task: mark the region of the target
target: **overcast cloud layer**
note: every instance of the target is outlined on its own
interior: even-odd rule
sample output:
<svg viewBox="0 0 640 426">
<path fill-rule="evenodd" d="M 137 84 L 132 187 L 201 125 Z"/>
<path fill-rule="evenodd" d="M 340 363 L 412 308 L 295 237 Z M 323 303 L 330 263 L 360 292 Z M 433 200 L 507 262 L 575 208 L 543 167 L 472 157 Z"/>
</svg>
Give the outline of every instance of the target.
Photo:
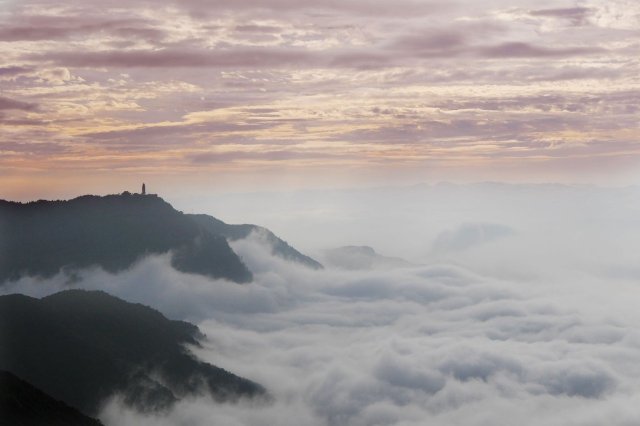
<svg viewBox="0 0 640 426">
<path fill-rule="evenodd" d="M 422 266 L 371 271 L 309 270 L 272 257 L 256 236 L 232 245 L 256 275 L 254 284 L 240 285 L 173 271 L 166 255 L 145 259 L 124 273 L 112 275 L 100 270 L 83 271 L 72 285 L 63 274 L 46 282 L 25 278 L 2 291 L 43 295 L 71 285 L 107 291 L 125 299 L 154 306 L 170 317 L 196 321 L 209 338 L 202 349 L 194 349 L 199 357 L 263 384 L 276 396 L 274 404 L 257 406 L 248 402 L 217 405 L 207 398 L 185 401 L 164 417 L 145 417 L 123 408 L 116 399 L 106 405 L 101 417 L 107 425 L 141 424 L 240 425 L 513 425 L 636 425 L 640 420 L 640 321 L 637 286 L 640 275 L 637 243 L 640 239 L 640 193 L 635 187 L 622 190 L 556 187 L 507 187 L 499 190 L 474 186 L 447 190 L 448 201 L 422 189 L 420 193 L 438 209 L 420 211 L 428 220 L 406 224 L 398 207 L 384 190 L 373 191 L 377 205 L 395 206 L 377 210 L 377 214 L 398 225 L 399 242 L 412 242 L 403 235 L 403 227 L 431 228 L 422 256 L 413 256 Z M 353 231 L 362 239 L 383 229 L 369 223 Z M 375 248 L 382 254 L 396 255 L 397 240 Z M 465 211 L 462 200 L 471 202 L 477 208 Z M 362 199 L 360 208 L 373 207 Z"/>
<path fill-rule="evenodd" d="M 638 166 L 638 126 L 640 5 L 634 0 L 576 0 L 558 1 L 508 0 L 297 1 L 279 0 L 227 2 L 208 0 L 170 1 L 126 0 L 90 1 L 6 0 L 0 1 L 0 124 L 0 168 L 6 195 L 11 198 L 62 197 L 84 192 L 114 192 L 114 186 L 131 188 L 143 178 L 168 192 L 180 193 L 187 184 L 221 190 L 265 186 L 321 186 L 389 180 L 415 182 L 426 179 L 497 180 L 624 181 L 640 178 L 633 168 Z"/>
</svg>

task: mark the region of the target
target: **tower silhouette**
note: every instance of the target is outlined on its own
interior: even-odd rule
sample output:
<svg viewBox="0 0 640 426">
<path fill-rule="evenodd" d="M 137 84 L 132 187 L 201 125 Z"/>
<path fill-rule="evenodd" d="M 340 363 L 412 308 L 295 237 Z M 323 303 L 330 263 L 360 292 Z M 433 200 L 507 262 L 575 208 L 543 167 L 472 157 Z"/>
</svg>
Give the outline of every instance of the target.
<svg viewBox="0 0 640 426">
<path fill-rule="evenodd" d="M 142 195 L 146 195 L 146 188 L 144 182 L 142 185 L 142 189 L 141 193 Z"/>
</svg>

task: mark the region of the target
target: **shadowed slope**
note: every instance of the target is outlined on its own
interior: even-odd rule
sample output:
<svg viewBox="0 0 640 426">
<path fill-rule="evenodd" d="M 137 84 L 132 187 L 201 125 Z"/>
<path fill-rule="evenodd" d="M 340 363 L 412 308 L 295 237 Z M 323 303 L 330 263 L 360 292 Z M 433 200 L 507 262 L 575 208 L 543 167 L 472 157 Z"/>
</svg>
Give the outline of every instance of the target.
<svg viewBox="0 0 640 426">
<path fill-rule="evenodd" d="M 194 220 L 204 230 L 221 235 L 231 241 L 247 238 L 250 234 L 254 232 L 264 239 L 267 244 L 271 246 L 271 251 L 273 255 L 277 256 L 289 261 L 297 262 L 313 269 L 321 269 L 324 267 L 320 263 L 308 256 L 301 253 L 267 229 L 256 225 L 248 224 L 228 224 L 211 216 L 200 214 L 189 214 L 188 216 Z"/>
<path fill-rule="evenodd" d="M 0 334 L 2 338 L 0 357 L 0 368 L 12 372 L 52 396 L 90 415 L 96 414 L 102 401 L 118 392 L 129 405 L 143 411 L 153 411 L 169 407 L 177 400 L 187 395 L 207 392 L 220 401 L 233 400 L 243 396 L 250 397 L 265 395 L 265 391 L 260 385 L 198 360 L 185 350 L 184 344 L 197 345 L 200 334 L 196 326 L 182 321 L 171 321 L 155 310 L 139 304 L 128 303 L 102 292 L 75 290 L 68 290 L 39 300 L 21 295 L 0 296 Z"/>
<path fill-rule="evenodd" d="M 210 232 L 206 232 L 188 217 L 175 209 L 159 197 L 125 193 L 121 195 L 97 196 L 84 196 L 68 201 L 42 201 L 23 203 L 0 201 L 0 282 L 15 279 L 25 275 L 49 277 L 64 269 L 70 270 L 93 266 L 100 266 L 111 272 L 126 269 L 145 255 L 173 252 L 172 263 L 177 270 L 205 275 L 215 278 L 224 278 L 240 283 L 252 281 L 252 274 L 232 250 L 224 237 Z"/>
<path fill-rule="evenodd" d="M 99 426 L 103 424 L 99 421 L 86 416 L 64 403 L 53 398 L 7 371 L 0 371 L 0 417 L 4 424 L 9 425 L 34 426 Z"/>
</svg>

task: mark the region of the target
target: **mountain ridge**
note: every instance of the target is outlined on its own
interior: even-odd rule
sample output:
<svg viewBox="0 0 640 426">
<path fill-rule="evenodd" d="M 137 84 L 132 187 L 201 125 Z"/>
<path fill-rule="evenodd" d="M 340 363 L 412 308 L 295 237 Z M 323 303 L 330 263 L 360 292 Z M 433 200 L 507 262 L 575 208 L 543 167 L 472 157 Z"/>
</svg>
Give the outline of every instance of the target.
<svg viewBox="0 0 640 426">
<path fill-rule="evenodd" d="M 139 410 L 152 412 L 168 408 L 186 396 L 208 393 L 217 401 L 231 401 L 241 398 L 269 397 L 266 390 L 260 385 L 215 366 L 198 360 L 187 350 L 185 345 L 198 345 L 203 336 L 195 325 L 186 322 L 169 320 L 159 312 L 144 305 L 127 302 L 101 291 L 68 290 L 38 299 L 18 294 L 0 296 L 0 331 L 3 335 L 0 350 L 0 370 L 8 371 L 54 398 L 89 415 L 97 414 L 102 403 L 113 395 L 120 395 L 126 404 Z"/>
<path fill-rule="evenodd" d="M 270 245 L 272 254 L 287 260 L 299 263 L 313 269 L 322 269 L 324 265 L 310 257 L 303 254 L 291 246 L 268 229 L 261 226 L 250 224 L 228 224 L 212 216 L 204 214 L 188 214 L 197 224 L 205 229 L 222 235 L 229 241 L 235 241 L 249 237 L 252 233 L 256 233 L 264 239 L 266 243 Z"/>
<path fill-rule="evenodd" d="M 124 193 L 105 196 L 85 195 L 69 200 L 46 201 L 42 200 L 24 203 L 0 200 L 0 284 L 26 276 L 50 277 L 62 271 L 72 272 L 87 267 L 98 266 L 110 272 L 125 270 L 146 255 L 171 253 L 171 264 L 177 270 L 243 283 L 252 282 L 253 274 L 229 245 L 228 241 L 246 237 L 255 229 L 265 230 L 273 254 L 317 269 L 323 267 L 318 262 L 302 254 L 269 231 L 255 225 L 229 225 L 211 216 L 183 214 L 157 195 Z"/>
<path fill-rule="evenodd" d="M 414 266 L 412 263 L 398 257 L 394 257 L 384 256 L 378 253 L 370 246 L 361 246 L 349 245 L 326 250 L 324 252 L 324 256 L 323 260 L 329 265 L 348 270 L 360 270 L 383 269 L 406 267 Z"/>
</svg>

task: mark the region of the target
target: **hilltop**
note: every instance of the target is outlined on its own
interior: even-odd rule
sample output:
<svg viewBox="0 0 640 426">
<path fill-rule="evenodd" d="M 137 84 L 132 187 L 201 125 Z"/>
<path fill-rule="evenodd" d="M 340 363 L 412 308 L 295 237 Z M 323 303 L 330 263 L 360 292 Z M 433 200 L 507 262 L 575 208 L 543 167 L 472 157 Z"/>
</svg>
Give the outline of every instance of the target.
<svg viewBox="0 0 640 426">
<path fill-rule="evenodd" d="M 247 237 L 253 230 L 265 230 L 273 254 L 313 268 L 322 268 L 319 263 L 300 253 L 268 230 L 252 225 L 229 225 L 208 215 L 187 215 L 175 209 L 159 196 L 126 193 L 103 196 L 86 195 L 67 201 L 38 201 L 23 203 L 0 200 L 0 283 L 26 276 L 50 277 L 62 271 L 70 272 L 83 268 L 97 266 L 111 272 L 123 270 L 148 255 L 170 253 L 172 266 L 180 271 L 225 279 L 238 283 L 246 283 L 252 281 L 252 273 L 230 247 L 227 241 Z"/>
</svg>

